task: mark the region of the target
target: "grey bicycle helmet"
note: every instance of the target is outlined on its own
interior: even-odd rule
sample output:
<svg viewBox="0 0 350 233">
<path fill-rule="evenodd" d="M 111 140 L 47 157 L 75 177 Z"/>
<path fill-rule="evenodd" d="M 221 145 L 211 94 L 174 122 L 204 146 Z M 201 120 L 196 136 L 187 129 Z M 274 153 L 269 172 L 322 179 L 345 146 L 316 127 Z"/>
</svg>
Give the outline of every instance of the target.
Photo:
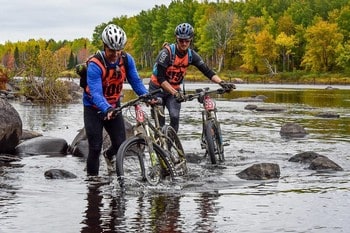
<svg viewBox="0 0 350 233">
<path fill-rule="evenodd" d="M 107 47 L 113 50 L 120 50 L 124 49 L 127 39 L 126 35 L 123 29 L 120 28 L 120 27 L 113 24 L 110 24 L 106 26 L 102 33 L 102 40 Z"/>
<path fill-rule="evenodd" d="M 178 40 L 179 39 L 191 39 L 194 35 L 194 30 L 192 26 L 188 23 L 181 23 L 183 24 L 179 24 L 175 29 L 175 34 Z"/>
</svg>

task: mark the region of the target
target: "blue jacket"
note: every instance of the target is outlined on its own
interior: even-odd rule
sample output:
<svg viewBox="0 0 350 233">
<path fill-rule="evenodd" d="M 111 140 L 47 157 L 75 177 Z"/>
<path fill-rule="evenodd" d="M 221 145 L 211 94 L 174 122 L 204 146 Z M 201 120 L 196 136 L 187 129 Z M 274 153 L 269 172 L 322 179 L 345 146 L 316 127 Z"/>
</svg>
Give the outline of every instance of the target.
<svg viewBox="0 0 350 233">
<path fill-rule="evenodd" d="M 102 81 L 102 71 L 100 67 L 95 63 L 91 62 L 88 67 L 87 74 L 87 82 L 90 90 L 90 94 L 83 92 L 83 102 L 84 106 L 95 106 L 104 113 L 106 113 L 108 109 L 112 107 L 107 101 L 103 94 Z M 134 59 L 130 54 L 126 53 L 128 61 L 128 67 L 126 68 L 126 72 L 127 80 L 137 95 L 142 95 L 148 93 L 148 90 L 147 90 L 138 74 Z M 119 62 L 111 64 L 106 61 L 108 67 L 114 69 L 119 63 Z"/>
</svg>

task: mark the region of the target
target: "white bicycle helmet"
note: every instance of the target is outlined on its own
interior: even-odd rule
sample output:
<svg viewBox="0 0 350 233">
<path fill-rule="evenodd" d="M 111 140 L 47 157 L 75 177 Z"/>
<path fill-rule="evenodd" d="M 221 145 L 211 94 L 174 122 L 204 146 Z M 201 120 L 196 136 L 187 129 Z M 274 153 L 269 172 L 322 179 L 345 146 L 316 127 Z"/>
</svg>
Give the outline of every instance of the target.
<svg viewBox="0 0 350 233">
<path fill-rule="evenodd" d="M 124 49 L 127 39 L 126 35 L 123 29 L 120 28 L 120 27 L 113 24 L 110 24 L 106 26 L 102 33 L 102 40 L 107 47 L 113 50 L 120 50 Z"/>
</svg>

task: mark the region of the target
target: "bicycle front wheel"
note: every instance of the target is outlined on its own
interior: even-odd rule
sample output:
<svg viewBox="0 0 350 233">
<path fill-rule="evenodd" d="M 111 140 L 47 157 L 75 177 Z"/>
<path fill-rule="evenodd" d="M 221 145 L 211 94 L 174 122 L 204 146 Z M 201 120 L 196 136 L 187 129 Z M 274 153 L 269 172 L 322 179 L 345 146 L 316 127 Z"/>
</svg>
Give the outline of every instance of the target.
<svg viewBox="0 0 350 233">
<path fill-rule="evenodd" d="M 144 175 L 143 152 L 144 148 L 143 144 L 139 144 L 135 143 L 136 137 L 130 137 L 123 142 L 120 147 L 116 156 L 117 163 L 116 170 L 117 175 L 120 186 L 124 189 L 125 183 L 129 184 L 134 183 L 138 184 L 139 182 L 143 182 L 145 179 Z"/>
<path fill-rule="evenodd" d="M 166 138 L 166 147 L 165 149 L 170 153 L 170 157 L 175 167 L 176 173 L 178 176 L 185 175 L 188 173 L 187 165 L 187 162 L 182 144 L 174 128 L 169 125 L 164 125 L 162 129 L 162 131 Z"/>
<path fill-rule="evenodd" d="M 174 175 L 173 170 L 165 152 L 156 144 L 152 143 L 151 148 L 143 137 L 139 136 L 135 136 L 126 140 L 120 147 L 117 154 L 117 174 L 119 183 L 123 187 L 128 180 L 134 180 L 138 178 L 143 181 L 147 181 L 150 185 L 157 185 L 160 181 L 164 174 L 169 174 L 173 179 Z"/>
<path fill-rule="evenodd" d="M 217 162 L 223 162 L 224 160 L 224 151 L 222 141 L 221 132 L 219 126 L 215 121 L 211 120 L 212 121 L 208 121 L 205 125 L 205 138 L 207 146 L 207 152 L 210 158 L 212 164 L 217 164 Z"/>
</svg>

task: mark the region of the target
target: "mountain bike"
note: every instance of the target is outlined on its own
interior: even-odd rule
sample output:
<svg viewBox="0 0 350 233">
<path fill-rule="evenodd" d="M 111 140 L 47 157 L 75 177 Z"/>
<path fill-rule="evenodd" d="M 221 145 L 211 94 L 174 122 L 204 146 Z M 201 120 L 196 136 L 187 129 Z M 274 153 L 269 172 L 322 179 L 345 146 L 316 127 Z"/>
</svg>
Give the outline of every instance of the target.
<svg viewBox="0 0 350 233">
<path fill-rule="evenodd" d="M 158 118 L 158 114 L 155 114 L 154 124 L 151 119 L 142 108 L 142 104 L 149 104 L 150 100 L 157 91 L 144 96 L 141 96 L 128 102 L 115 110 L 116 115 L 124 109 L 128 109 L 128 117 L 137 121 L 134 127 L 134 135 L 123 142 L 120 147 L 116 155 L 117 163 L 116 170 L 119 184 L 121 188 L 125 188 L 125 180 L 130 178 L 135 179 L 138 177 L 152 185 L 157 185 L 163 177 L 169 176 L 172 181 L 176 175 L 187 173 L 187 168 L 184 151 L 180 141 L 174 129 L 170 126 L 166 125 L 161 129 Z M 159 111 L 157 105 L 153 104 L 150 107 L 155 111 Z M 131 110 L 133 106 L 134 111 Z"/>
<path fill-rule="evenodd" d="M 205 149 L 205 156 L 209 156 L 212 164 L 216 164 L 224 161 L 224 147 L 221 130 L 220 123 L 217 117 L 217 110 L 215 101 L 210 97 L 210 94 L 223 94 L 232 91 L 221 88 L 216 90 L 210 90 L 207 86 L 206 88 L 196 89 L 194 94 L 189 94 L 185 95 L 185 100 L 190 101 L 196 98 L 203 108 L 201 112 L 202 116 L 202 124 L 201 145 L 202 149 Z"/>
</svg>

